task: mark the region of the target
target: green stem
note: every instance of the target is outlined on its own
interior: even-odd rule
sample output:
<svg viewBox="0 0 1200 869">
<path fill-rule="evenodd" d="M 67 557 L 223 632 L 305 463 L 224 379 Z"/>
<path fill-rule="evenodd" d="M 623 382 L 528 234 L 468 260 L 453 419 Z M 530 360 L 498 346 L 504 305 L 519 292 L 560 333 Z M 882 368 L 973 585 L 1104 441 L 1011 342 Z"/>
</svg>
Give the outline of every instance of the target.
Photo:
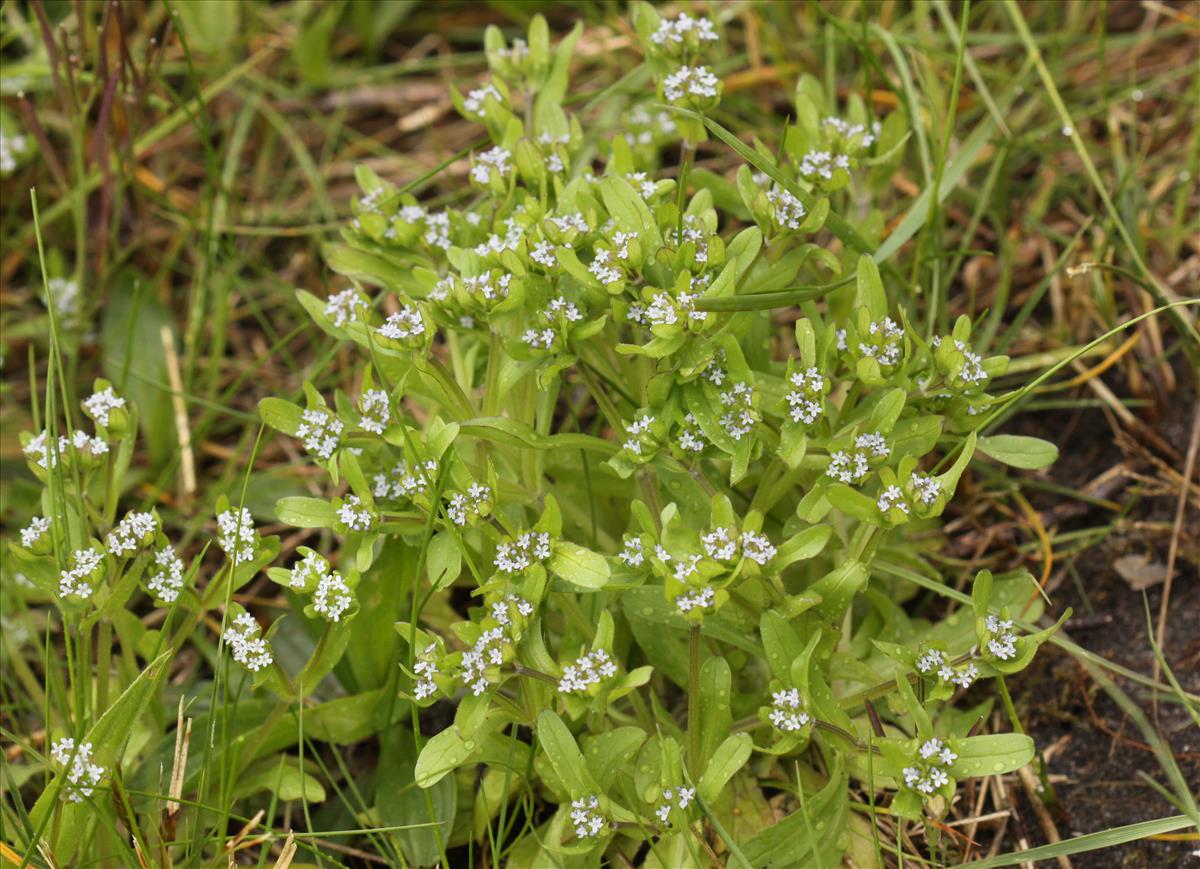
<svg viewBox="0 0 1200 869">
<path fill-rule="evenodd" d="M 694 622 L 690 625 L 689 636 L 689 680 L 687 726 L 689 747 L 688 768 L 693 781 L 698 781 L 700 774 L 701 734 L 699 714 L 700 680 L 700 655 L 701 627 L 699 622 Z"/>
</svg>

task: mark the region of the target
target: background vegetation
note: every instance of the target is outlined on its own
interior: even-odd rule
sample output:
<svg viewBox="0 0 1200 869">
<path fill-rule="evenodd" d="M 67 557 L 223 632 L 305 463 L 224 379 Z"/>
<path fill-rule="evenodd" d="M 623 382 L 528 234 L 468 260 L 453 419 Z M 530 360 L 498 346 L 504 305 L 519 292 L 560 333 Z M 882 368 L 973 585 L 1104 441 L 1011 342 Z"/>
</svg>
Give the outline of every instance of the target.
<svg viewBox="0 0 1200 869">
<path fill-rule="evenodd" d="M 298 400 L 306 378 L 328 393 L 356 382 L 356 357 L 312 329 L 293 292 L 297 286 L 322 296 L 343 287 L 321 255 L 348 217 L 357 163 L 437 204 L 460 198 L 480 128 L 454 113 L 448 86 L 473 86 L 483 74 L 482 28 L 492 22 L 515 34 L 540 10 L 558 34 L 585 20 L 572 71 L 577 90 L 595 95 L 621 77 L 638 55 L 620 4 L 336 2 L 322 3 L 6 3 L 0 5 L 4 137 L 25 138 L 1 184 L 0 343 L 3 353 L 0 461 L 5 539 L 29 523 L 40 490 L 22 459 L 17 433 L 34 429 L 52 348 L 61 355 L 65 387 L 76 401 L 104 376 L 140 406 L 142 432 L 125 499 L 156 507 L 186 560 L 212 538 L 215 497 L 246 488 L 246 503 L 260 522 L 272 523 L 277 497 L 314 492 L 289 438 L 260 435 L 256 405 L 266 395 Z M 877 112 L 903 110 L 916 131 L 892 186 L 906 200 L 937 187 L 950 191 L 932 219 L 901 251 L 900 265 L 953 316 L 981 317 L 991 351 L 1029 357 L 1032 372 L 1069 356 L 1111 328 L 1162 303 L 1197 296 L 1200 280 L 1199 32 L 1195 3 L 847 3 L 697 3 L 722 22 L 731 58 L 717 121 L 771 141 L 786 119 L 793 82 L 802 71 L 836 83 L 838 96 L 864 92 Z M 968 859 L 1047 845 L 1104 832 L 1182 811 L 1172 777 L 1200 789 L 1200 741 L 1185 699 L 1200 691 L 1200 613 L 1195 314 L 1188 308 L 1150 319 L 1089 351 L 1037 392 L 1008 430 L 1056 441 L 1063 459 L 1037 475 L 978 468 L 961 485 L 941 563 L 949 576 L 1026 566 L 1044 582 L 1053 615 L 1074 608 L 1065 630 L 1076 651 L 1045 648 L 1036 666 L 1011 684 L 1016 709 L 1041 752 L 1033 767 L 972 787 L 952 829 Z M 363 865 L 395 856 L 385 835 L 327 835 L 360 826 L 353 811 L 381 750 L 377 737 L 323 739 L 307 737 L 331 799 L 304 818 L 300 799 L 238 798 L 207 816 L 208 850 L 271 866 L 293 827 L 330 862 Z M 42 786 L 45 692 L 63 679 L 47 605 L 31 604 L 8 557 L 0 571 L 3 825 L 16 830 Z M 188 715 L 205 716 L 219 624 L 204 622 L 171 663 L 164 708 L 155 713 L 169 730 L 180 698 L 201 698 Z M 1114 850 L 1057 859 L 1080 865 L 1175 865 L 1198 848 L 1195 831 L 1135 829 L 1113 835 Z M 60 329 L 52 342 L 29 191 L 35 190 L 49 278 L 59 278 Z M 1175 695 L 1158 693 L 1099 664 L 1096 656 L 1155 680 L 1168 668 L 1182 683 Z M 698 150 L 695 167 L 725 175 L 736 155 L 712 140 Z M 237 594 L 242 604 L 270 607 L 277 589 L 262 576 Z M 282 530 L 284 554 L 311 540 L 307 531 Z M 137 666 L 131 652 L 113 662 L 119 671 Z M 213 795 L 241 793 L 224 779 Z M 147 606 L 147 628 L 163 616 Z"/>
</svg>

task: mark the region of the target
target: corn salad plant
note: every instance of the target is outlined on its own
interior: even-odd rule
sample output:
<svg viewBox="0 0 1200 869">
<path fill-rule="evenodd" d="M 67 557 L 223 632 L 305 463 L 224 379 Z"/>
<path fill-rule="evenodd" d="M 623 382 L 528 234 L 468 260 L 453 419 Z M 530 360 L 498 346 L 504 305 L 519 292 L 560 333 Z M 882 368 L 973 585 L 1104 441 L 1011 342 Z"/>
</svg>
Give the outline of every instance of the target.
<svg viewBox="0 0 1200 869">
<path fill-rule="evenodd" d="M 938 545 L 942 517 L 977 452 L 1026 469 L 1054 461 L 1053 446 L 1030 438 L 979 435 L 1013 400 L 989 390 L 1009 361 L 975 345 L 968 317 L 938 332 L 916 288 L 878 251 L 886 235 L 886 188 L 908 142 L 904 116 L 873 117 L 857 95 L 837 106 L 816 78 L 802 76 L 778 150 L 743 142 L 711 118 L 721 100 L 721 36 L 714 21 L 634 4 L 632 21 L 645 56 L 624 89 L 646 96 L 587 129 L 573 114 L 568 72 L 579 26 L 552 47 L 547 22 L 535 15 L 524 40 L 486 31 L 489 78 L 452 99 L 488 136 L 469 156 L 468 189 L 440 208 L 360 166 L 354 216 L 327 258 L 348 286 L 328 297 L 296 292 L 316 327 L 343 342 L 362 361 L 356 391 L 325 394 L 306 382 L 303 405 L 269 397 L 259 405 L 262 423 L 294 441 L 319 494 L 278 500 L 277 520 L 311 533 L 284 564 L 237 491 L 218 500 L 211 527 L 222 568 L 208 575 L 178 558 L 153 511 L 120 513 L 114 485 L 129 461 L 137 410 L 103 381 L 81 407 L 95 431 L 50 429 L 25 438 L 26 461 L 45 486 L 44 512 L 11 548 L 30 584 L 59 604 L 78 684 L 72 700 L 50 717 L 47 788 L 29 817 L 47 852 L 68 863 L 100 822 L 124 823 L 139 855 L 188 848 L 133 818 L 159 810 L 154 788 L 173 755 L 126 730 L 161 684 L 165 661 L 207 620 L 218 632 L 208 651 L 221 674 L 202 714 L 208 761 L 172 772 L 172 831 L 197 830 L 230 809 L 185 799 L 206 789 L 211 763 L 236 772 L 225 805 L 256 792 L 316 805 L 326 799 L 310 740 L 346 744 L 378 735 L 375 780 L 356 785 L 351 816 L 396 864 L 451 864 L 449 852 L 467 844 L 506 866 L 883 865 L 879 816 L 922 831 L 933 860 L 956 848 L 939 825 L 966 779 L 1013 771 L 1031 761 L 1035 746 L 1023 733 L 980 733 L 1004 677 L 1026 667 L 1054 627 L 1040 629 L 1036 582 L 1026 573 L 974 576 L 968 605 L 935 619 L 907 612 L 918 589 L 942 584 L 926 556 Z M 115 702 L 82 691 L 95 636 L 143 662 Z M 280 618 L 233 595 L 264 570 L 291 606 Z M 735 149 L 743 164 L 728 177 L 694 167 L 697 147 L 711 136 Z M 139 751 L 137 805 L 101 800 L 105 784 Z M 277 644 L 296 632 L 309 638 L 302 667 L 286 667 Z M 127 606 L 139 594 L 167 612 L 162 625 L 149 629 Z M 605 90 L 593 102 L 625 99 Z"/>
</svg>

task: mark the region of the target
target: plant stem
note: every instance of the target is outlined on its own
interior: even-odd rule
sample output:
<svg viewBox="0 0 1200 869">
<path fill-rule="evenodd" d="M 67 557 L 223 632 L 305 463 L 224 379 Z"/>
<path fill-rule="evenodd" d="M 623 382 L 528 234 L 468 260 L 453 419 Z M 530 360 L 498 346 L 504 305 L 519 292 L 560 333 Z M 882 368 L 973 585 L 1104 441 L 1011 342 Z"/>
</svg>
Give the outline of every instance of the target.
<svg viewBox="0 0 1200 869">
<path fill-rule="evenodd" d="M 700 774 L 701 734 L 699 716 L 700 670 L 700 651 L 701 629 L 699 622 L 692 622 L 689 631 L 689 680 L 687 726 L 689 747 L 688 768 L 693 781 L 698 781 Z"/>
</svg>

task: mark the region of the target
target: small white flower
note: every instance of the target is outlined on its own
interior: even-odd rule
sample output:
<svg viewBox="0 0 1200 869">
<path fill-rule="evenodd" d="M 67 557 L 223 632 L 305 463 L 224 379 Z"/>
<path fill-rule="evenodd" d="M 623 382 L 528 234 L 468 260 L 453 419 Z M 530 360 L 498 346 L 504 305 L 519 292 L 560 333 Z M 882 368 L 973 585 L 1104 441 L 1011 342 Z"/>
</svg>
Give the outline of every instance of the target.
<svg viewBox="0 0 1200 869">
<path fill-rule="evenodd" d="M 483 515 L 483 510 L 490 505 L 491 497 L 490 487 L 476 483 L 471 485 L 466 493 L 455 493 L 449 496 L 447 508 L 447 513 L 455 524 L 461 526 L 465 525 L 472 519 Z"/>
<path fill-rule="evenodd" d="M 735 532 L 723 527 L 718 527 L 700 537 L 706 555 L 710 558 L 720 561 L 731 561 L 735 559 L 737 554 L 737 543 L 735 539 Z"/>
<path fill-rule="evenodd" d="M 389 315 L 385 322 L 377 329 L 378 333 L 384 338 L 397 341 L 404 341 L 419 337 L 425 333 L 425 323 L 418 309 L 414 306 L 404 305 L 400 310 Z"/>
<path fill-rule="evenodd" d="M 914 473 L 909 481 L 915 490 L 919 499 L 926 507 L 935 503 L 942 493 L 942 487 L 936 478 L 918 473 Z"/>
<path fill-rule="evenodd" d="M 789 192 L 776 185 L 772 190 L 768 191 L 766 195 L 769 203 L 774 207 L 774 219 L 780 226 L 795 230 L 800 229 L 803 220 L 808 213 L 799 199 Z"/>
<path fill-rule="evenodd" d="M 971 385 L 977 386 L 985 382 L 988 376 L 983 366 L 983 361 L 980 355 L 972 351 L 970 347 L 960 340 L 955 340 L 955 346 L 964 355 L 964 365 L 959 375 L 960 379 Z"/>
<path fill-rule="evenodd" d="M 155 552 L 154 561 L 154 570 L 148 583 L 148 588 L 155 597 L 167 603 L 175 602 L 184 585 L 184 579 L 185 565 L 169 544 Z"/>
<path fill-rule="evenodd" d="M 83 599 L 89 599 L 94 591 L 94 582 L 103 575 L 103 553 L 94 547 L 73 552 L 71 559 L 72 566 L 60 573 L 59 596 L 63 598 L 73 596 Z"/>
<path fill-rule="evenodd" d="M 1016 647 L 1017 637 L 1013 629 L 1014 625 L 1013 621 L 1008 619 L 1001 619 L 994 615 L 986 616 L 985 625 L 989 637 L 986 643 L 987 648 L 994 656 L 1003 660 L 1011 660 L 1017 657 L 1017 651 Z"/>
<path fill-rule="evenodd" d="M 244 507 L 239 510 L 232 508 L 221 513 L 217 518 L 219 533 L 217 543 L 232 561 L 245 562 L 253 559 L 257 541 L 257 534 L 250 511 Z"/>
<path fill-rule="evenodd" d="M 898 508 L 904 513 L 908 513 L 910 508 L 904 497 L 902 490 L 897 485 L 889 485 L 878 497 L 877 502 L 877 506 L 881 513 L 885 513 L 894 508 Z"/>
<path fill-rule="evenodd" d="M 719 81 L 707 66 L 681 67 L 665 79 L 663 85 L 664 95 L 668 101 L 675 102 L 682 100 L 685 96 L 708 97 L 717 97 Z"/>
<path fill-rule="evenodd" d="M 674 601 L 679 613 L 686 613 L 696 609 L 707 609 L 713 607 L 715 603 L 715 592 L 710 586 L 676 596 Z"/>
<path fill-rule="evenodd" d="M 762 566 L 776 556 L 777 550 L 765 536 L 753 531 L 744 531 L 742 537 L 743 556 Z"/>
<path fill-rule="evenodd" d="M 506 149 L 498 147 L 494 147 L 478 155 L 476 164 L 472 166 L 470 173 L 472 179 L 480 184 L 487 184 L 490 178 L 490 172 L 494 169 L 499 178 L 506 178 L 511 172 L 511 152 Z"/>
<path fill-rule="evenodd" d="M 681 429 L 678 441 L 680 448 L 688 452 L 698 453 L 703 451 L 707 445 L 705 438 L 694 415 L 690 413 L 685 416 L 684 424 Z"/>
<path fill-rule="evenodd" d="M 28 526 L 20 531 L 21 546 L 25 548 L 32 548 L 40 539 L 45 532 L 50 528 L 51 522 L 50 518 L 37 516 L 33 518 Z"/>
<path fill-rule="evenodd" d="M 556 254 L 556 247 L 548 241 L 543 240 L 535 245 L 533 249 L 530 253 L 530 258 L 540 265 L 548 269 L 557 267 L 558 261 Z"/>
<path fill-rule="evenodd" d="M 768 715 L 768 719 L 774 727 L 785 733 L 793 733 L 798 732 L 808 725 L 811 719 L 808 713 L 804 711 L 799 692 L 796 688 L 792 688 L 773 692 L 772 697 L 772 707 Z"/>
<path fill-rule="evenodd" d="M 499 544 L 494 560 L 495 567 L 502 572 L 512 574 L 520 573 L 536 563 L 542 563 L 551 556 L 551 539 L 549 533 L 529 531 L 521 534 L 512 540 Z"/>
<path fill-rule="evenodd" d="M 423 700 L 435 693 L 438 688 L 432 677 L 440 672 L 436 663 L 431 659 L 436 650 L 436 643 L 431 643 L 424 649 L 419 658 L 414 664 L 413 671 L 419 677 L 413 693 L 417 700 Z"/>
<path fill-rule="evenodd" d="M 353 531 L 369 531 L 374 523 L 374 518 L 370 510 L 366 507 L 358 496 L 353 494 L 348 494 L 343 498 L 341 506 L 336 510 L 339 521 Z"/>
<path fill-rule="evenodd" d="M 483 113 L 485 104 L 488 98 L 494 99 L 498 103 L 503 103 L 503 97 L 493 84 L 487 83 L 483 87 L 471 90 L 464 99 L 464 107 L 468 113 L 478 116 Z"/>
<path fill-rule="evenodd" d="M 699 41 L 715 41 L 719 39 L 712 21 L 707 17 L 693 18 L 685 12 L 680 14 L 676 19 L 662 19 L 656 31 L 651 34 L 651 40 L 658 45 L 673 43 L 679 44 L 683 43 L 685 35 L 693 32 Z"/>
<path fill-rule="evenodd" d="M 604 680 L 614 677 L 617 673 L 616 665 L 605 650 L 598 649 L 580 657 L 571 665 L 565 667 L 558 688 L 561 693 L 569 693 L 584 694 L 591 685 L 598 685 Z"/>
<path fill-rule="evenodd" d="M 67 798 L 70 802 L 80 803 L 85 798 L 91 797 L 94 789 L 100 782 L 105 772 L 105 768 L 92 762 L 94 750 L 92 742 L 83 742 L 76 747 L 75 740 L 69 737 L 63 737 L 55 741 L 51 748 L 51 759 L 65 768 L 66 779 L 69 786 Z"/>
<path fill-rule="evenodd" d="M 135 552 L 152 541 L 158 525 L 152 513 L 131 511 L 107 535 L 106 542 L 109 550 L 114 556 L 121 557 Z"/>
<path fill-rule="evenodd" d="M 338 622 L 340 618 L 351 605 L 352 601 L 350 589 L 338 572 L 331 572 L 320 579 L 313 595 L 313 609 L 329 621 Z"/>
<path fill-rule="evenodd" d="M 327 298 L 324 314 L 331 319 L 336 327 L 341 328 L 358 319 L 360 311 L 366 308 L 366 304 L 356 290 L 351 287 Z"/>
<path fill-rule="evenodd" d="M 344 427 L 343 423 L 327 409 L 315 408 L 302 411 L 302 422 L 296 431 L 296 437 L 302 440 L 307 451 L 327 461 L 339 447 L 341 434 Z"/>
<path fill-rule="evenodd" d="M 622 551 L 618 554 L 617 558 L 629 567 L 640 567 L 644 562 L 645 557 L 644 553 L 642 540 L 637 537 L 627 537 L 624 542 Z"/>
<path fill-rule="evenodd" d="M 363 429 L 378 435 L 382 435 L 390 421 L 390 403 L 386 391 L 379 389 L 371 389 L 363 393 L 360 398 L 359 405 L 361 416 L 360 424 Z"/>
<path fill-rule="evenodd" d="M 94 393 L 83 402 L 84 409 L 97 425 L 107 427 L 110 420 L 110 415 L 113 410 L 124 408 L 126 404 L 125 399 L 116 395 L 111 386 L 101 391 Z"/>
<path fill-rule="evenodd" d="M 273 656 L 267 641 L 261 635 L 261 629 L 257 621 L 249 613 L 242 613 L 235 617 L 233 624 L 224 632 L 224 640 L 230 646 L 233 659 L 254 673 L 272 664 Z"/>
<path fill-rule="evenodd" d="M 592 838 L 598 836 L 606 824 L 605 819 L 598 813 L 599 805 L 598 798 L 594 795 L 572 800 L 571 822 L 575 828 L 576 837 L 582 838 Z"/>
</svg>

